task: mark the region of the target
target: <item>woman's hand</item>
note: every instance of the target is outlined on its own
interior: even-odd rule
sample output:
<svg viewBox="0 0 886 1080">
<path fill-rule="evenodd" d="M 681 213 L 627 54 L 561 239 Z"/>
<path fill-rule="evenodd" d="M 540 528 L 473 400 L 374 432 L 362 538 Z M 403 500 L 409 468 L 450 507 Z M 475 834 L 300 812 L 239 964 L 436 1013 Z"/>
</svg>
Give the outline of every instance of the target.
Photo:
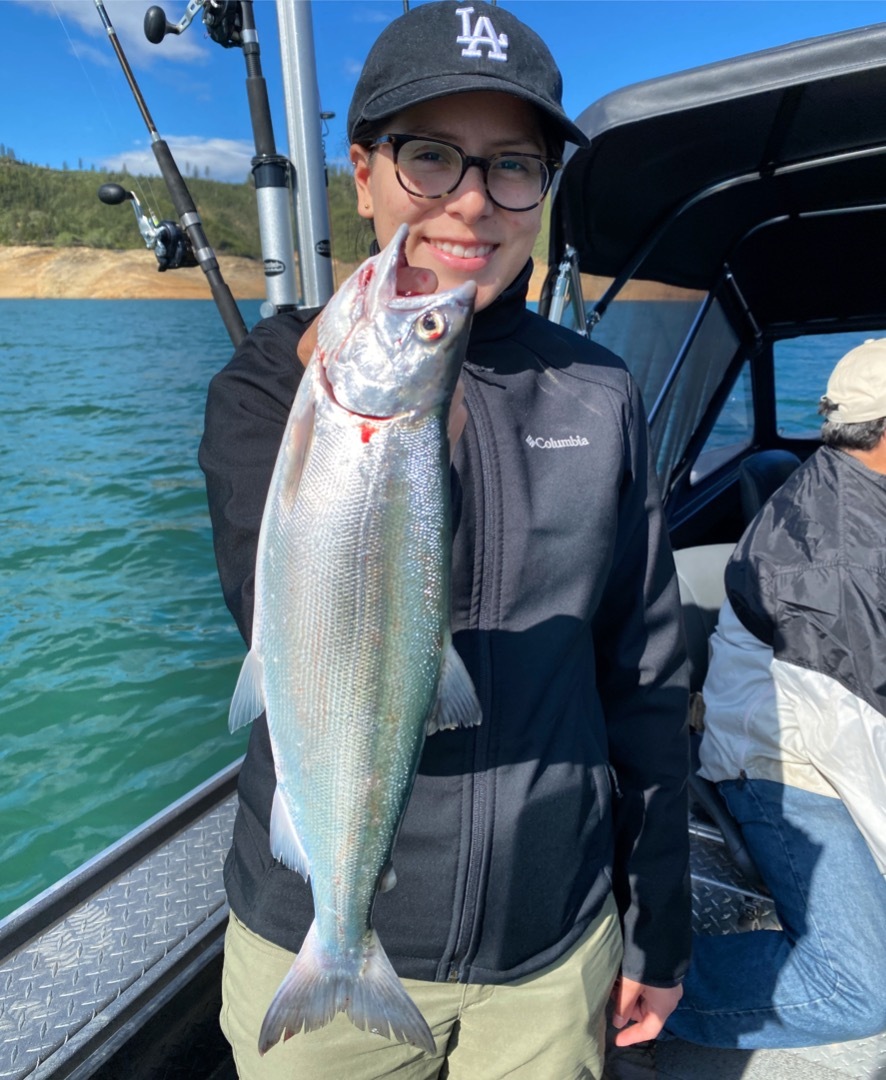
<svg viewBox="0 0 886 1080">
<path fill-rule="evenodd" d="M 397 289 L 400 296 L 433 294 L 437 287 L 437 279 L 433 271 L 417 267 L 403 266 L 397 270 Z M 448 428 L 451 454 L 463 431 L 467 420 L 467 411 L 464 401 L 464 390 L 460 377 L 453 396 L 449 417 Z M 315 319 L 300 338 L 297 348 L 297 356 L 302 365 L 306 366 L 315 348 L 317 339 L 317 320 Z"/>
<path fill-rule="evenodd" d="M 614 1010 L 612 1020 L 613 1026 L 620 1031 L 615 1038 L 615 1045 L 623 1047 L 656 1038 L 661 1031 L 668 1017 L 676 1007 L 683 993 L 682 985 L 666 988 L 651 987 L 622 976 L 617 980 L 613 993 Z"/>
</svg>

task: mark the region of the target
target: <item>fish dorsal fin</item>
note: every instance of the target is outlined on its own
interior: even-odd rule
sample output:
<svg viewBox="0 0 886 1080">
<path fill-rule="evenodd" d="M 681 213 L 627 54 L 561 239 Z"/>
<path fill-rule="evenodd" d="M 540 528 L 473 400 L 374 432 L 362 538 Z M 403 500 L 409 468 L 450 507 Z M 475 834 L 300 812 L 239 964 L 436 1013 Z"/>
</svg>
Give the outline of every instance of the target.
<svg viewBox="0 0 886 1080">
<path fill-rule="evenodd" d="M 427 734 L 430 735 L 442 730 L 477 726 L 481 721 L 481 710 L 474 686 L 461 658 L 450 641 L 444 651 L 437 700 L 428 722 Z"/>
<path fill-rule="evenodd" d="M 310 875 L 310 869 L 308 859 L 278 785 L 275 790 L 272 806 L 270 822 L 270 845 L 272 855 L 288 867 L 298 872 L 307 883 Z"/>
<path fill-rule="evenodd" d="M 263 679 L 262 662 L 255 650 L 250 650 L 243 663 L 233 695 L 229 712 L 229 730 L 233 733 L 250 723 L 260 715 L 265 708 L 264 695 L 262 687 Z"/>
</svg>

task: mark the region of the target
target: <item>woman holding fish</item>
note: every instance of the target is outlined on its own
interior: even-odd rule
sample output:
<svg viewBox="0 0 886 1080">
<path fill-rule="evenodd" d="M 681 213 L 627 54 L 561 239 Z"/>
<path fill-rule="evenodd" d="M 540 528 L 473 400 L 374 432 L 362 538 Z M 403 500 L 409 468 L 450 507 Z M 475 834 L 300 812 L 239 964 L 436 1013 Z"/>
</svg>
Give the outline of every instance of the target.
<svg viewBox="0 0 886 1080">
<path fill-rule="evenodd" d="M 538 36 L 502 7 L 445 1 L 418 6 L 385 29 L 367 58 L 348 117 L 359 213 L 372 221 L 381 251 L 344 284 L 313 326 L 296 314 L 261 322 L 211 385 L 202 448 L 222 589 L 250 648 L 231 708 L 232 726 L 254 721 L 239 788 L 240 805 L 225 876 L 232 912 L 226 947 L 222 1022 L 242 1077 L 494 1080 L 508 1075 L 541 1080 L 601 1076 L 606 1005 L 612 991 L 619 1045 L 654 1038 L 679 999 L 689 948 L 686 689 L 677 587 L 638 390 L 618 357 L 527 310 L 525 300 L 541 209 L 566 141 L 585 141 L 562 111 L 560 72 Z"/>
</svg>

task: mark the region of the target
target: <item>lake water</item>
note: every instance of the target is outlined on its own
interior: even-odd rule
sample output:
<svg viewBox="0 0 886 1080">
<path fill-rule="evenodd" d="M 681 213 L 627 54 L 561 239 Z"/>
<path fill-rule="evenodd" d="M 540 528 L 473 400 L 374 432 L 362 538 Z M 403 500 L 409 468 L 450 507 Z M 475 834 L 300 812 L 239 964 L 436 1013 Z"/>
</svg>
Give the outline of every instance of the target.
<svg viewBox="0 0 886 1080">
<path fill-rule="evenodd" d="M 4 406 L 0 440 L 2 531 L 0 557 L 0 918 L 237 758 L 244 750 L 246 734 L 228 735 L 226 711 L 245 649 L 220 596 L 202 478 L 196 461 L 208 381 L 231 355 L 229 341 L 212 302 L 0 301 L 0 375 Z M 798 405 L 809 413 L 809 392 L 821 393 L 817 376 L 809 386 L 809 346 L 795 346 L 807 376 L 797 393 Z M 825 378 L 836 357 L 833 341 L 819 364 Z M 242 306 L 249 326 L 259 317 L 257 302 Z M 783 366 L 781 379 L 791 387 L 791 371 Z"/>
<path fill-rule="evenodd" d="M 0 556 L 0 918 L 242 754 L 245 739 L 227 734 L 226 710 L 245 649 L 220 596 L 202 477 L 196 459 L 208 380 L 228 359 L 232 348 L 212 302 L 0 301 L 0 380 L 4 405 L 0 441 L 2 529 Z M 250 326 L 258 317 L 257 303 L 243 307 Z"/>
</svg>

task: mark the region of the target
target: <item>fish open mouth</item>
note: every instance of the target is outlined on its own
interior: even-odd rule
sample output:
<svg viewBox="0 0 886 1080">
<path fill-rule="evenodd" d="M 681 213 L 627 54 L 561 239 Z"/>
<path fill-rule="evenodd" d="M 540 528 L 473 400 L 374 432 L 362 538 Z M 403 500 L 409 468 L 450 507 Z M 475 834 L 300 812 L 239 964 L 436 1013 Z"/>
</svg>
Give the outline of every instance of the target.
<svg viewBox="0 0 886 1080">
<path fill-rule="evenodd" d="M 430 295 L 438 296 L 441 304 L 455 304 L 466 307 L 472 304 L 476 295 L 477 287 L 473 281 L 469 281 L 451 290 L 436 294 L 418 293 L 406 295 L 397 293 L 397 277 L 399 269 L 409 266 L 405 249 L 409 230 L 407 224 L 401 224 L 398 228 L 392 240 L 381 253 L 373 266 L 367 268 L 370 275 L 365 282 L 366 288 L 365 302 L 371 305 L 375 303 L 403 311 L 417 310 L 426 306 Z"/>
</svg>

